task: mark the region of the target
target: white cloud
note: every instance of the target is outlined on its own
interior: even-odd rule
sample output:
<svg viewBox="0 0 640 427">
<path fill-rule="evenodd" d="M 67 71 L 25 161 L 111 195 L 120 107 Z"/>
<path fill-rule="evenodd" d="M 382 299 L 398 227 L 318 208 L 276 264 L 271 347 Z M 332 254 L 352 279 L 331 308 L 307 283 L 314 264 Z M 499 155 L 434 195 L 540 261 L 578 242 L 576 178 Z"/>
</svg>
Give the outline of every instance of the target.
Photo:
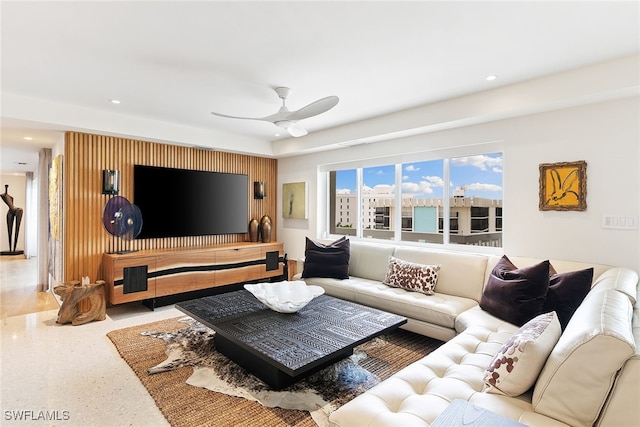
<svg viewBox="0 0 640 427">
<path fill-rule="evenodd" d="M 421 178 L 427 181 L 431 186 L 438 187 L 442 187 L 444 186 L 444 182 L 442 178 L 438 176 L 422 176 Z"/>
<path fill-rule="evenodd" d="M 349 189 L 336 189 L 336 194 L 351 194 L 351 190 Z"/>
<path fill-rule="evenodd" d="M 407 183 L 403 183 L 402 188 L 402 192 L 405 194 L 429 194 L 433 193 L 433 185 L 425 181 L 420 181 L 419 183 L 411 182 Z"/>
<path fill-rule="evenodd" d="M 502 187 L 494 184 L 480 183 L 475 183 L 465 186 L 467 190 L 483 191 L 487 191 L 496 192 L 502 191 Z"/>
<path fill-rule="evenodd" d="M 412 165 L 408 165 L 405 169 L 407 171 L 417 171 L 421 169 L 417 167 L 414 166 L 416 165 L 410 164 Z"/>
<path fill-rule="evenodd" d="M 418 183 L 412 182 L 406 182 L 402 184 L 402 192 L 410 194 L 419 194 L 423 193 L 427 194 L 431 194 L 435 191 L 433 189 L 437 187 L 443 187 L 444 182 L 441 177 L 435 176 L 422 176 L 423 180 L 419 181 Z"/>
<path fill-rule="evenodd" d="M 472 156 L 453 158 L 451 162 L 453 166 L 472 166 L 480 169 L 485 170 L 489 169 L 495 172 L 500 173 L 502 172 L 501 168 L 502 164 L 502 157 L 492 157 L 485 155 L 475 155 L 477 156 Z"/>
<path fill-rule="evenodd" d="M 395 185 L 382 184 L 378 184 L 373 187 L 370 187 L 366 185 L 364 185 L 362 189 L 362 193 L 367 194 L 393 194 L 393 193 L 395 189 Z"/>
<path fill-rule="evenodd" d="M 394 193 L 395 185 L 382 184 L 379 184 L 374 186 L 372 190 L 374 193 L 381 194 L 390 194 Z"/>
</svg>

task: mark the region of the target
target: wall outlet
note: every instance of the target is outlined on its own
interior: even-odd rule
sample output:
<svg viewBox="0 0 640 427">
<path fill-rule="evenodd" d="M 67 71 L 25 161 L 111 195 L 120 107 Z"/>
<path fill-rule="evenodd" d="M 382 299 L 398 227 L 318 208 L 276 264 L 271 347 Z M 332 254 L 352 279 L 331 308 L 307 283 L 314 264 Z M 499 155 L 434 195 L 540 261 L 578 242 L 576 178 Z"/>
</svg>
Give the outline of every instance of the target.
<svg viewBox="0 0 640 427">
<path fill-rule="evenodd" d="M 633 230 L 637 229 L 638 225 L 638 220 L 637 216 L 611 215 L 602 215 L 602 228 L 609 229 L 618 229 Z"/>
</svg>

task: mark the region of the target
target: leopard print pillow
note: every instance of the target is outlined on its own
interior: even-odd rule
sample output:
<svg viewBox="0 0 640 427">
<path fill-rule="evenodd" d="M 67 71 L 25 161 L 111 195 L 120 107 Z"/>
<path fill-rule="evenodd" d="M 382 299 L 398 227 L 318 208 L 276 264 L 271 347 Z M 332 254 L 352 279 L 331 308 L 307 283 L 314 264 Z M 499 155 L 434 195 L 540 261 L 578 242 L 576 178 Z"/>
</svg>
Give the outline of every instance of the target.
<svg viewBox="0 0 640 427">
<path fill-rule="evenodd" d="M 387 272 L 383 283 L 389 286 L 400 288 L 407 290 L 420 292 L 428 295 L 432 295 L 437 282 L 440 265 L 425 265 L 406 261 L 390 256 Z"/>
</svg>

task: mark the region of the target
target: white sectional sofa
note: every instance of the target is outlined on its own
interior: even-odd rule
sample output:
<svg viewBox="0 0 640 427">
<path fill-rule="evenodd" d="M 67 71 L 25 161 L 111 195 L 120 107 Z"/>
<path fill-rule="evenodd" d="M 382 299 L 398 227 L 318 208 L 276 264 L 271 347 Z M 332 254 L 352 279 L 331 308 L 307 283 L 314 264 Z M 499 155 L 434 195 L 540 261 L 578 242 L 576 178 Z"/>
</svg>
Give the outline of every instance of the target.
<svg viewBox="0 0 640 427">
<path fill-rule="evenodd" d="M 349 279 L 305 277 L 306 283 L 322 286 L 327 294 L 402 315 L 410 319 L 403 328 L 447 342 L 439 348 L 338 409 L 329 417 L 332 423 L 340 427 L 374 426 L 429 426 L 454 399 L 461 399 L 513 420 L 532 426 L 640 426 L 640 351 L 635 344 L 640 341 L 640 315 L 637 302 L 638 274 L 630 269 L 557 260 L 549 261 L 558 274 L 594 267 L 592 288 L 573 315 L 547 359 L 533 387 L 523 394 L 512 397 L 485 391 L 485 372 L 497 353 L 519 328 L 482 310 L 479 305 L 488 278 L 500 257 L 359 242 L 350 242 Z M 441 266 L 434 294 L 430 295 L 383 285 L 390 256 L 415 263 Z M 508 257 L 517 267 L 533 265 L 543 260 L 517 257 Z"/>
</svg>

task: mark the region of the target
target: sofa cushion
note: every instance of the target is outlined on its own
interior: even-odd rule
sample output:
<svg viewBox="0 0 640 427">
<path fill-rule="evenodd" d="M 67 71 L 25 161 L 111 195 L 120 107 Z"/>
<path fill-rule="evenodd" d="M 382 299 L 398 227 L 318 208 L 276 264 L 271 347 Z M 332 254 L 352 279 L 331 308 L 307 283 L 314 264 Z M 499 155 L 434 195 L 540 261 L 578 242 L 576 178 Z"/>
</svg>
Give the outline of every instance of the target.
<svg viewBox="0 0 640 427">
<path fill-rule="evenodd" d="M 632 306 L 627 296 L 615 290 L 590 292 L 576 311 L 547 360 L 534 388 L 532 403 L 535 411 L 574 426 L 590 426 L 594 424 L 616 379 L 619 370 L 634 353 L 635 345 L 632 333 Z"/>
<path fill-rule="evenodd" d="M 304 281 L 310 285 L 317 285 L 323 287 L 327 295 L 345 299 L 393 313 L 450 330 L 452 333 L 438 339 L 447 339 L 455 335 L 454 326 L 457 317 L 462 313 L 476 306 L 477 302 L 471 299 L 435 292 L 432 296 L 388 286 L 377 280 L 364 279 L 353 276 L 345 280 L 336 280 L 325 278 L 308 278 Z"/>
<path fill-rule="evenodd" d="M 514 333 L 518 328 L 518 327 L 510 323 L 490 314 L 477 305 L 476 306 L 465 311 L 456 317 L 455 322 L 455 328 L 457 333 L 459 334 L 473 327 L 480 327 L 492 330 L 511 328 Z"/>
<path fill-rule="evenodd" d="M 403 247 L 396 247 L 393 256 L 403 260 L 422 264 L 437 265 L 441 267 L 438 273 L 438 280 L 436 292 L 449 295 L 473 299 L 478 302 L 482 294 L 482 290 L 485 283 L 485 273 L 488 257 L 480 255 L 441 250 L 431 250 Z"/>
<path fill-rule="evenodd" d="M 485 372 L 484 379 L 486 392 L 501 394 L 509 396 L 518 396 L 524 393 L 533 386 L 548 356 L 559 339 L 561 332 L 561 328 L 556 312 L 549 312 L 540 315 L 529 321 L 513 334 L 496 355 Z"/>
<path fill-rule="evenodd" d="M 305 259 L 302 277 L 325 277 L 339 279 L 349 279 L 350 240 L 343 236 L 337 240 L 328 244 L 325 244 L 306 238 Z"/>
<path fill-rule="evenodd" d="M 484 310 L 497 317 L 519 326 L 541 313 L 549 285 L 549 270 L 550 264 L 547 260 L 534 265 L 517 269 L 505 255 L 494 267 L 486 285 L 479 306 Z"/>
<path fill-rule="evenodd" d="M 425 265 L 406 261 L 390 256 L 389 258 L 387 272 L 383 283 L 390 286 L 423 293 L 428 295 L 432 295 L 437 282 L 438 276 L 439 265 Z"/>
<path fill-rule="evenodd" d="M 547 312 L 556 311 L 558 318 L 563 331 L 573 314 L 590 290 L 593 277 L 593 268 L 587 269 L 564 273 L 555 273 L 550 278 L 550 282 L 544 305 L 542 311 Z"/>
<path fill-rule="evenodd" d="M 383 281 L 386 274 L 389 256 L 393 254 L 394 250 L 394 246 L 390 245 L 384 245 L 358 242 L 353 240 L 350 244 L 350 254 L 349 275 L 360 278 Z"/>
</svg>

